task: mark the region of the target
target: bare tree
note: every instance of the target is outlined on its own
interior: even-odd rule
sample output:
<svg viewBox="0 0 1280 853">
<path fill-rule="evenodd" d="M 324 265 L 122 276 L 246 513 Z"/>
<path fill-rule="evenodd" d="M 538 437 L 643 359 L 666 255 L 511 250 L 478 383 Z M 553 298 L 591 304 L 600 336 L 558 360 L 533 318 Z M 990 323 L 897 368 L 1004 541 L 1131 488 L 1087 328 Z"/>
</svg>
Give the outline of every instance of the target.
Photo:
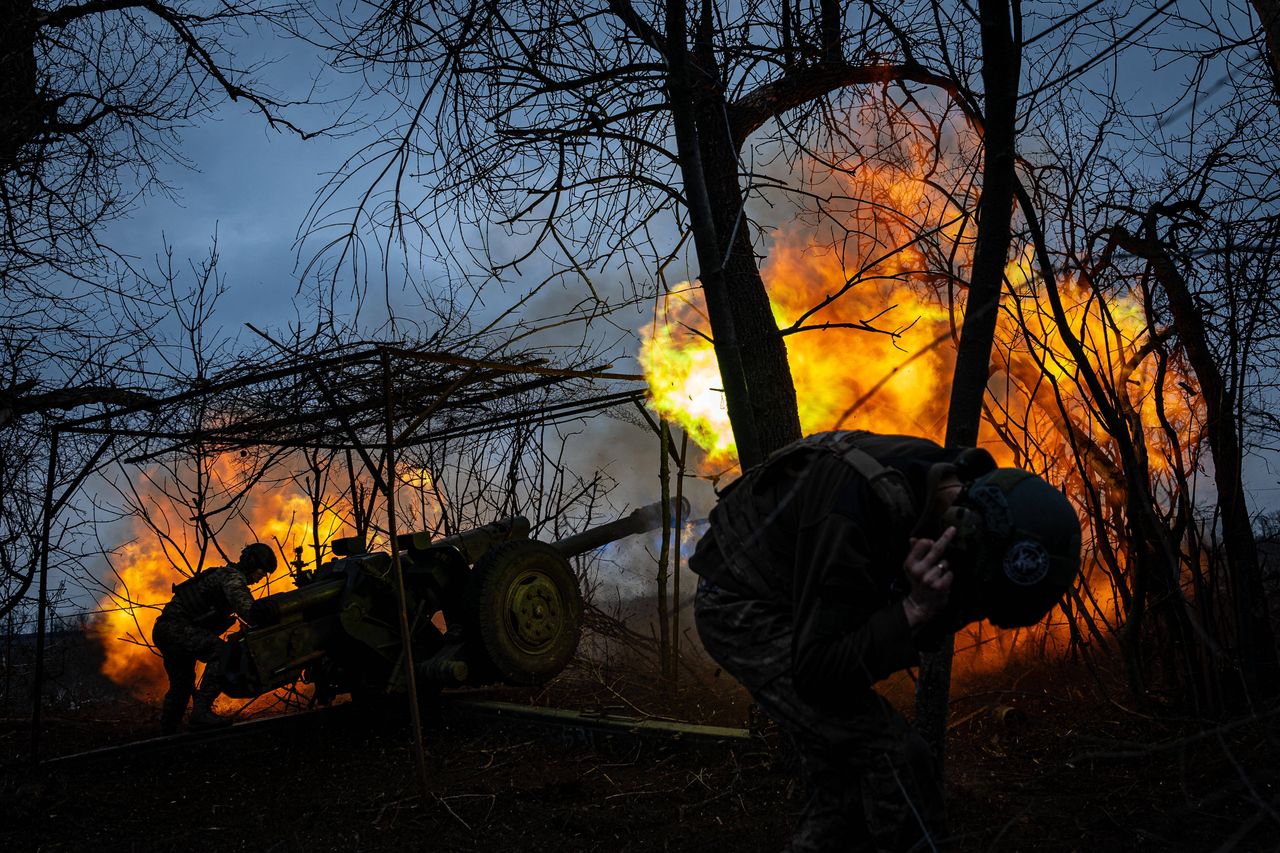
<svg viewBox="0 0 1280 853">
<path fill-rule="evenodd" d="M 1277 95 L 1280 95 L 1280 3 L 1275 0 L 1251 0 L 1252 5 L 1259 19 L 1265 42 L 1265 50 L 1266 58 L 1270 65 L 1273 82 Z"/>
<path fill-rule="evenodd" d="M 1155 122 L 1104 82 L 1070 70 L 1051 79 L 1059 88 L 1056 106 L 1037 89 L 1037 146 L 1055 154 L 1025 157 L 1016 189 L 1025 238 L 1034 246 L 1038 276 L 1065 353 L 1040 376 L 1005 359 L 1004 370 L 1060 425 L 1079 461 L 1077 493 L 1092 528 L 1091 564 L 1109 578 L 1109 586 L 1083 585 L 1069 605 L 1078 619 L 1088 615 L 1089 631 L 1106 624 L 1118 642 L 1137 701 L 1151 703 L 1162 697 L 1198 711 L 1218 712 L 1276 689 L 1274 614 L 1268 612 L 1242 474 L 1249 447 L 1267 441 L 1266 400 L 1275 349 L 1274 292 L 1265 280 L 1278 248 L 1270 234 L 1276 214 L 1276 173 L 1270 152 L 1276 112 L 1258 98 L 1267 77 L 1244 7 L 1233 3 L 1225 14 L 1152 3 L 1117 46 L 1142 31 L 1145 47 L 1185 74 L 1187 85 L 1153 107 Z M 1071 307 L 1081 286 L 1101 311 L 1140 304 L 1145 330 L 1136 330 L 1116 312 L 1088 321 Z M 1047 336 L 1023 322 L 1028 338 Z M 1098 598 L 1109 599 L 1116 609 L 1097 608 Z M 1210 469 L 1212 489 L 1197 485 Z M 1073 366 L 1069 380 L 1061 372 L 1063 361 Z M 1086 132 L 1079 117 L 1095 117 Z"/>
<path fill-rule="evenodd" d="M 914 5 L 899 17 L 869 4 L 775 4 L 729 7 L 613 2 L 585 5 L 556 2 L 435 5 L 384 2 L 367 15 L 331 22 L 343 38 L 337 53 L 349 66 L 404 86 L 403 110 L 379 142 L 349 161 L 330 192 L 356 180 L 365 187 L 355 208 L 343 211 L 321 203 L 310 220 L 313 235 L 359 269 L 367 234 L 380 232 L 380 245 L 470 244 L 482 269 L 500 273 L 548 256 L 552 266 L 544 281 L 591 281 L 589 271 L 617 269 L 650 294 L 655 270 L 665 269 L 682 252 L 683 238 L 662 239 L 668 222 L 692 240 L 741 461 L 748 466 L 800 434 L 784 336 L 772 314 L 756 258 L 759 235 L 745 208 L 764 180 L 750 165 L 755 146 L 801 149 L 821 137 L 838 138 L 842 92 L 896 80 L 931 85 L 959 94 L 954 74 L 930 70 L 916 55 L 937 39 L 929 4 Z M 605 297 L 593 289 L 583 313 L 594 317 Z M 493 222 L 507 229 L 510 239 L 497 241 Z M 924 28 L 919 47 L 905 32 Z M 950 70 L 967 75 L 966 58 Z M 421 176 L 421 189 L 408 182 L 409 173 Z"/>
<path fill-rule="evenodd" d="M 8 292 L 21 281 L 32 287 L 51 271 L 77 278 L 92 272 L 110 252 L 97 240 L 103 225 L 127 213 L 144 194 L 161 188 L 157 171 L 164 163 L 185 163 L 177 135 L 226 100 L 245 101 L 274 128 L 307 135 L 282 114 L 289 104 L 261 89 L 253 77 L 259 69 L 240 67 L 234 58 L 235 40 L 256 26 L 287 26 L 293 12 L 287 4 L 238 2 L 207 9 L 189 2 L 164 3 L 153 0 L 6 0 L 0 46 L 0 189 L 0 266 Z"/>
<path fill-rule="evenodd" d="M 36 561 L 51 428 L 61 419 L 108 406 L 144 403 L 156 381 L 155 344 L 168 300 L 165 288 L 103 242 L 103 229 L 152 193 L 173 191 L 158 178 L 164 165 L 188 163 L 179 147 L 180 134 L 226 101 L 239 101 L 259 113 L 270 128 L 307 136 L 285 113 L 292 105 L 258 83 L 259 68 L 237 62 L 236 49 L 261 28 L 282 32 L 294 18 L 291 4 L 250 2 L 208 5 L 147 0 L 6 0 L 0 6 L 0 262 L 0 467 L 6 482 L 0 554 L 6 585 L 0 591 L 5 607 L 18 606 L 28 589 Z M 89 439 L 64 437 L 54 479 L 63 486 L 102 457 Z"/>
</svg>

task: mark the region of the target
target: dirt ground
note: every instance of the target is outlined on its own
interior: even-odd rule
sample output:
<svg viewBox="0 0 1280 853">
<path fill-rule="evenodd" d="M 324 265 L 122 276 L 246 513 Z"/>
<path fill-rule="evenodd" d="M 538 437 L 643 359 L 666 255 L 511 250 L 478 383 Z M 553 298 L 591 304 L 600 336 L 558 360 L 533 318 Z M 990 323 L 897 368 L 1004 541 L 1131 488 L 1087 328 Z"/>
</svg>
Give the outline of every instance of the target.
<svg viewBox="0 0 1280 853">
<path fill-rule="evenodd" d="M 405 709 L 333 709 L 285 723 L 249 726 L 258 731 L 102 758 L 49 764 L 33 771 L 27 757 L 30 729 L 21 716 L 0 723 L 0 754 L 4 759 L 0 812 L 0 850 L 165 851 L 169 850 L 352 851 L 774 851 L 783 849 L 803 797 L 786 749 L 767 733 L 746 749 L 621 738 L 462 716 L 446 704 L 431 711 L 427 725 L 429 799 L 421 799 Z M 1097 695 L 1081 674 L 1059 672 L 996 676 L 956 692 L 947 777 L 952 837 L 945 849 L 983 851 L 1280 850 L 1280 707 L 1226 722 L 1150 718 Z M 548 690 L 532 693 L 501 689 L 484 695 L 547 705 L 657 714 L 717 725 L 745 725 L 750 700 L 722 677 L 685 678 L 675 689 L 656 684 L 651 677 L 570 670 Z M 116 700 L 49 714 L 41 746 L 46 758 L 153 735 L 153 709 Z M 911 685 L 890 685 L 900 708 Z"/>
</svg>

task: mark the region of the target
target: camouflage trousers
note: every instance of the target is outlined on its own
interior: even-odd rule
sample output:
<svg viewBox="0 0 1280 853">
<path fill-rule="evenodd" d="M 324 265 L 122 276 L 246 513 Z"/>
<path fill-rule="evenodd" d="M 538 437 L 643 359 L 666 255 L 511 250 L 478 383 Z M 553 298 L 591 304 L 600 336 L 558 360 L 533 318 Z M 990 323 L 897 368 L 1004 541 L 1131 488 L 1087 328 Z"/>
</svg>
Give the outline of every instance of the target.
<svg viewBox="0 0 1280 853">
<path fill-rule="evenodd" d="M 169 688 L 162 703 L 161 726 L 166 733 L 175 731 L 181 721 L 189 700 L 193 701 L 193 707 L 209 709 L 221 691 L 221 678 L 225 660 L 226 643 L 215 633 L 182 619 L 167 618 L 163 615 L 156 621 L 153 631 L 153 642 L 161 653 L 169 684 Z M 198 688 L 195 679 L 195 668 L 197 661 L 205 662 L 206 666 Z"/>
<path fill-rule="evenodd" d="M 700 579 L 695 600 L 695 619 L 702 643 L 714 660 L 746 686 L 760 707 L 795 742 L 808 798 L 789 851 L 891 851 L 897 853 L 938 849 L 946 829 L 943 800 L 931 753 L 923 740 L 887 701 L 870 689 L 856 707 L 817 708 L 796 694 L 791 673 L 792 619 L 789 606 L 736 594 Z"/>
</svg>

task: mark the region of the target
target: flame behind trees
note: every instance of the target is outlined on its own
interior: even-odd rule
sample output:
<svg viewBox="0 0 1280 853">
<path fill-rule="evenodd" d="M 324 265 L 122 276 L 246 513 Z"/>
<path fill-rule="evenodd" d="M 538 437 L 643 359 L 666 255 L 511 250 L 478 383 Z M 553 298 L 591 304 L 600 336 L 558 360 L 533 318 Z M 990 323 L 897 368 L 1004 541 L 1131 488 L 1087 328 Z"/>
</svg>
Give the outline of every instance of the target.
<svg viewBox="0 0 1280 853">
<path fill-rule="evenodd" d="M 924 147 L 907 145 L 891 161 L 834 176 L 844 200 L 839 242 L 819 241 L 805 222 L 782 226 L 773 237 L 763 271 L 780 328 L 791 330 L 789 352 L 804 433 L 845 427 L 919 435 L 942 442 L 965 292 L 946 285 L 966 277 L 974 233 L 952 200 L 973 192 L 964 186 L 965 166 L 931 166 Z M 1037 638 L 1057 640 L 1061 651 L 1110 641 L 1125 622 L 1133 581 L 1124 564 L 1126 491 L 1120 462 L 1057 321 L 1027 245 L 1006 269 L 1007 290 L 999 315 L 981 442 L 1003 463 L 1036 470 L 1068 492 L 1091 525 L 1093 541 L 1082 582 L 1069 603 L 1070 620 L 1057 617 Z M 1167 352 L 1168 332 L 1153 324 L 1140 294 L 1122 282 L 1104 294 L 1071 277 L 1055 283 L 1073 333 L 1116 404 L 1128 412 L 1147 457 L 1152 491 L 1171 507 L 1203 438 L 1204 407 L 1192 393 L 1195 381 L 1176 353 Z M 658 411 L 683 426 L 705 451 L 704 473 L 720 476 L 737 464 L 707 323 L 693 288 L 669 296 L 652 328 L 644 329 L 641 357 Z M 970 671 L 997 668 L 1006 661 L 1007 642 L 982 641 L 976 628 L 961 666 Z M 957 191 L 949 194 L 938 188 L 945 177 Z"/>
<path fill-rule="evenodd" d="M 1076 115 L 1063 110 L 1035 142 L 1054 151 L 1043 169 L 1026 162 L 1019 176 L 1014 261 L 1008 265 L 984 410 L 984 440 L 1005 446 L 1005 460 L 1045 473 L 1068 489 L 1092 531 L 1089 575 L 1066 604 L 1073 643 L 1119 648 L 1135 696 L 1172 695 L 1199 711 L 1221 709 L 1276 688 L 1272 634 L 1240 473 L 1247 424 L 1267 431 L 1269 403 L 1258 395 L 1274 362 L 1277 317 L 1267 278 L 1276 258 L 1274 169 L 1232 171 L 1236 163 L 1265 163 L 1270 113 L 1247 109 L 1249 117 L 1216 136 L 1217 147 L 1153 184 L 1131 153 L 1123 165 L 1100 141 L 1079 138 Z M 941 436 L 948 383 L 971 267 L 976 174 L 971 153 L 980 142 L 964 125 L 921 115 L 919 102 L 882 93 L 845 114 L 841 143 L 861 156 L 809 152 L 810 219 L 778 228 L 764 266 L 776 318 L 788 340 L 805 432 L 840 425 Z M 650 335 L 644 353 L 658 405 L 673 414 L 721 413 L 705 382 L 681 389 L 696 368 L 707 373 L 705 342 L 676 340 L 685 328 L 708 330 L 695 307 L 682 305 Z M 722 469 L 733 448 L 713 447 L 713 462 Z M 693 435 L 723 435 L 715 423 L 701 423 Z M 797 316 L 823 340 L 808 342 Z M 1112 111 L 1099 122 L 1126 120 Z"/>
</svg>

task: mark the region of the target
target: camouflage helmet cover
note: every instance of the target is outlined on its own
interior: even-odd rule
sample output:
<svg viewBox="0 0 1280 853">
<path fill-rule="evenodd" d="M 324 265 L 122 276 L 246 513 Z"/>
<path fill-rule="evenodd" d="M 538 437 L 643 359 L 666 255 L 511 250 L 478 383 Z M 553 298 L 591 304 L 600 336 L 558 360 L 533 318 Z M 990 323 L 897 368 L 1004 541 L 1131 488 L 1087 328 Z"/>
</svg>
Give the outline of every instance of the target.
<svg viewBox="0 0 1280 853">
<path fill-rule="evenodd" d="M 252 543 L 245 546 L 240 555 L 238 562 L 239 567 L 244 570 L 257 573 L 264 577 L 269 576 L 277 566 L 277 559 L 274 550 L 269 546 L 263 543 Z"/>
</svg>

